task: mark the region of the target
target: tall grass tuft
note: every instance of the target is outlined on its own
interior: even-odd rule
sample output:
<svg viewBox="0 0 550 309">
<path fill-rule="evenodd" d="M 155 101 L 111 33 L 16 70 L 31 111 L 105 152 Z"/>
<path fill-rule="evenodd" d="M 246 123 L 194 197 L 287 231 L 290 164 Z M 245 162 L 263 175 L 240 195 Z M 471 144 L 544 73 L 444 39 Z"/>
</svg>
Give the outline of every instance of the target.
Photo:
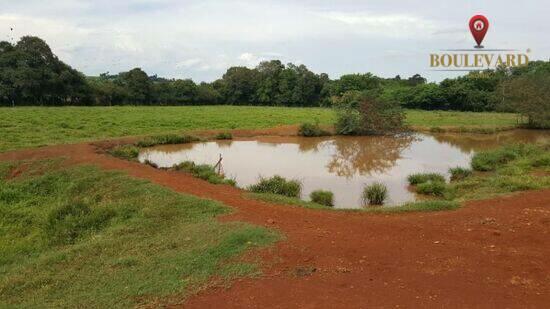
<svg viewBox="0 0 550 309">
<path fill-rule="evenodd" d="M 364 205 L 383 205 L 384 201 L 388 198 L 388 192 L 387 188 L 384 184 L 377 182 L 371 184 L 366 186 L 363 191 L 362 198 Z"/>
<path fill-rule="evenodd" d="M 451 175 L 451 181 L 455 181 L 462 180 L 472 175 L 472 170 L 467 168 L 459 167 L 449 168 L 449 172 Z"/>
<path fill-rule="evenodd" d="M 220 140 L 229 140 L 233 139 L 232 133 L 228 132 L 220 132 L 222 133 L 218 133 L 215 137 L 215 139 Z"/>
<path fill-rule="evenodd" d="M 290 197 L 299 197 L 301 193 L 302 185 L 299 181 L 295 180 L 288 180 L 278 175 L 268 178 L 260 177 L 259 183 L 249 186 L 248 190 L 252 192 L 259 193 L 269 193 L 282 195 Z"/>
<path fill-rule="evenodd" d="M 310 193 L 310 197 L 312 202 L 322 205 L 327 206 L 334 206 L 334 194 L 330 191 L 321 190 L 317 190 Z"/>
<path fill-rule="evenodd" d="M 410 185 L 416 185 L 430 181 L 434 181 L 445 182 L 445 178 L 443 175 L 436 173 L 416 173 L 408 176 L 407 179 Z"/>
</svg>

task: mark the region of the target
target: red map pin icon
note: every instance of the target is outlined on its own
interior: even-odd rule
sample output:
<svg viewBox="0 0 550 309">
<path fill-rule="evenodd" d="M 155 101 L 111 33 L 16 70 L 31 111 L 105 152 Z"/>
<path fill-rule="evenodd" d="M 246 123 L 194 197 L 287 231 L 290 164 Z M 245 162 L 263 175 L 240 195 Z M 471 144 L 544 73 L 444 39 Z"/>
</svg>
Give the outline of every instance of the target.
<svg viewBox="0 0 550 309">
<path fill-rule="evenodd" d="M 470 30 L 477 44 L 476 48 L 482 48 L 481 44 L 489 28 L 489 22 L 487 18 L 485 16 L 481 15 L 474 15 L 470 20 L 469 24 Z"/>
</svg>

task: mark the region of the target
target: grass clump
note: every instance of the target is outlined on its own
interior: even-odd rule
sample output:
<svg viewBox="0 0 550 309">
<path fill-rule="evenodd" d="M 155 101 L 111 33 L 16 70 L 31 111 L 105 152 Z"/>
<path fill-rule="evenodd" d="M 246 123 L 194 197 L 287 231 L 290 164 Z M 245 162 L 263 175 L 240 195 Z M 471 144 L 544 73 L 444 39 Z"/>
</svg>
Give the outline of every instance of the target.
<svg viewBox="0 0 550 309">
<path fill-rule="evenodd" d="M 229 140 L 233 139 L 232 133 L 228 132 L 220 132 L 222 133 L 218 133 L 215 137 L 215 139 L 220 140 Z"/>
<path fill-rule="evenodd" d="M 424 182 L 417 185 L 416 190 L 416 192 L 422 194 L 426 195 L 443 196 L 446 190 L 446 185 L 444 182 L 438 181 L 427 181 L 429 182 Z"/>
<path fill-rule="evenodd" d="M 299 197 L 301 193 L 302 185 L 299 181 L 295 180 L 288 180 L 278 175 L 268 178 L 260 177 L 259 183 L 249 186 L 248 190 L 255 193 L 266 193 L 277 194 L 289 197 Z"/>
<path fill-rule="evenodd" d="M 299 128 L 298 134 L 301 136 L 308 137 L 314 137 L 325 136 L 332 135 L 327 131 L 322 129 L 319 124 L 318 122 L 313 123 L 307 122 L 306 123 L 302 123 Z"/>
<path fill-rule="evenodd" d="M 26 172 L 8 180 L 0 177 L 0 213 L 2 220 L 0 238 L 0 274 L 0 307 L 5 308 L 79 308 L 83 307 L 106 308 L 151 307 L 163 306 L 162 300 L 174 295 L 184 298 L 207 285 L 213 277 L 228 280 L 240 276 L 252 275 L 258 271 L 257 265 L 238 261 L 237 257 L 248 250 L 273 243 L 279 236 L 264 228 L 236 222 L 222 223 L 215 218 L 219 215 L 229 212 L 229 208 L 217 202 L 177 193 L 166 188 L 116 172 L 109 172 L 86 166 L 50 169 L 51 164 L 25 164 Z M 19 167 L 22 162 L 11 162 L 12 166 Z M 0 171 L 4 170 L 5 163 L 0 162 Z"/>
<path fill-rule="evenodd" d="M 363 191 L 362 198 L 364 205 L 383 205 L 384 201 L 388 198 L 388 191 L 385 185 L 381 183 L 376 182 L 366 186 Z"/>
<path fill-rule="evenodd" d="M 513 144 L 511 145 L 507 145 L 497 149 L 493 150 L 479 152 L 474 155 L 471 161 L 472 168 L 477 171 L 493 171 L 497 169 L 497 167 L 504 165 L 509 162 L 518 159 L 536 155 L 541 153 L 542 149 L 541 149 L 535 145 L 529 144 Z"/>
<path fill-rule="evenodd" d="M 317 190 L 310 193 L 310 197 L 312 202 L 322 205 L 331 207 L 334 206 L 334 194 L 330 191 L 321 190 Z"/>
<path fill-rule="evenodd" d="M 143 140 L 137 142 L 135 146 L 142 147 L 151 147 L 156 145 L 173 144 L 181 144 L 194 142 L 200 140 L 197 137 L 189 135 L 164 134 L 166 135 L 160 135 L 152 136 L 148 137 Z"/>
<path fill-rule="evenodd" d="M 416 173 L 408 176 L 407 179 L 410 185 L 416 185 L 427 182 L 431 181 L 432 182 L 445 182 L 445 178 L 443 175 L 436 173 Z"/>
<path fill-rule="evenodd" d="M 225 184 L 233 186 L 236 186 L 236 181 L 233 179 L 224 178 L 226 176 L 218 174 L 213 166 L 206 164 L 202 164 L 198 165 L 191 161 L 185 161 L 173 167 L 177 170 L 184 171 L 190 173 L 194 176 L 201 179 L 205 180 L 213 184 Z"/>
<path fill-rule="evenodd" d="M 472 170 L 467 168 L 459 167 L 449 168 L 449 172 L 451 175 L 451 181 L 455 181 L 462 180 L 472 175 Z"/>
<path fill-rule="evenodd" d="M 109 151 L 110 154 L 116 157 L 127 160 L 135 160 L 139 155 L 140 149 L 137 147 L 133 145 L 121 145 L 115 147 L 110 150 Z"/>
</svg>

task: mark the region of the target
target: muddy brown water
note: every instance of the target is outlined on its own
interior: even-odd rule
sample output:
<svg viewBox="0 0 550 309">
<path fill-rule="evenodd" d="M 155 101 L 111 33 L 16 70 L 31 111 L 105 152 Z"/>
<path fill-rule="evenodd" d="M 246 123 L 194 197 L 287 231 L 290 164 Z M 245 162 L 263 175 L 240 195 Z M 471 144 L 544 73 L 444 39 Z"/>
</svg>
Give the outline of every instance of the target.
<svg viewBox="0 0 550 309">
<path fill-rule="evenodd" d="M 339 136 L 316 138 L 294 137 L 259 137 L 255 139 L 245 139 L 174 145 L 164 145 L 144 149 L 139 156 L 140 163 L 148 160 L 162 167 L 170 167 L 184 161 L 192 161 L 198 164 L 216 164 L 221 153 L 223 158 L 222 165 L 225 176 L 236 179 L 238 186 L 244 188 L 257 182 L 260 176 L 268 177 L 276 175 L 299 180 L 303 183 L 302 198 L 307 200 L 310 193 L 318 188 L 334 192 L 336 208 L 362 208 L 361 195 L 364 186 L 376 181 L 384 183 L 389 189 L 389 198 L 386 205 L 397 205 L 419 199 L 408 187 L 406 178 L 409 174 L 421 172 L 436 172 L 444 174 L 449 178 L 448 169 L 457 166 L 468 167 L 472 156 L 476 151 L 493 148 L 503 144 L 515 142 L 541 142 L 550 140 L 550 131 L 516 130 L 492 134 L 415 134 L 397 137 L 377 136 L 351 137 Z"/>
</svg>

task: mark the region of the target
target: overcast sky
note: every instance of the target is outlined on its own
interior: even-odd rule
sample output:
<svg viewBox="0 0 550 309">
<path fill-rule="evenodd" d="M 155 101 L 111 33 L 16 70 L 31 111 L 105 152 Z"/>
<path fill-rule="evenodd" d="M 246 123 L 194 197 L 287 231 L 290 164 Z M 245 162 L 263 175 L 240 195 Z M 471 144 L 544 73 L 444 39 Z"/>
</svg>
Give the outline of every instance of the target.
<svg viewBox="0 0 550 309">
<path fill-rule="evenodd" d="M 91 1 L 61 0 L 0 0 L 0 40 L 16 40 L 23 35 L 42 36 L 62 60 L 88 75 L 94 75 L 108 71 L 115 74 L 139 66 L 151 75 L 179 78 L 191 78 L 197 81 L 211 81 L 221 76 L 228 67 L 237 65 L 254 66 L 263 60 L 273 59 L 304 64 L 317 73 L 326 72 L 334 79 L 345 73 L 370 72 L 387 78 L 399 74 L 403 77 L 418 73 L 437 81 L 454 73 L 429 71 L 429 54 L 443 49 L 458 48 L 472 48 L 475 43 L 469 32 L 468 23 L 471 16 L 482 13 L 490 20 L 490 28 L 483 44 L 488 48 L 510 48 L 524 51 L 531 48 L 530 58 L 548 60 L 550 56 L 550 2 L 546 0 L 498 0 L 458 1 L 436 0 L 399 1 L 383 0 L 355 1 L 332 1 L 246 0 L 240 1 L 176 0 L 95 0 Z"/>
</svg>

